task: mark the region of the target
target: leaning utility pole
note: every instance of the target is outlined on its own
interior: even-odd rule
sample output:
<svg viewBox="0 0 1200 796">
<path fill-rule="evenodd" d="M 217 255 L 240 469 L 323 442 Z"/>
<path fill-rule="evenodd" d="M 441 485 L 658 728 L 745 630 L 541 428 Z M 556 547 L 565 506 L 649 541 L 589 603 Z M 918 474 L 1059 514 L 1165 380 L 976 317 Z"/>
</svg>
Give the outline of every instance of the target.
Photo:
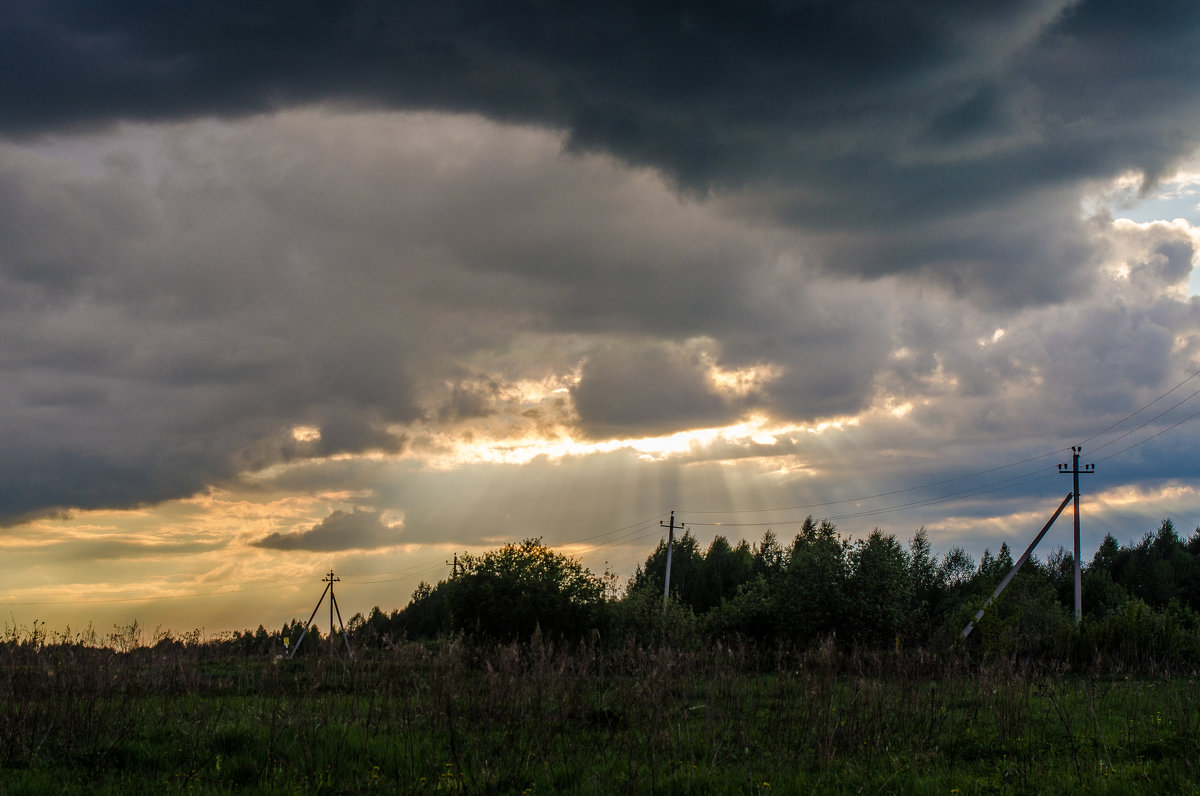
<svg viewBox="0 0 1200 796">
<path fill-rule="evenodd" d="M 991 596 L 977 613 L 974 619 L 969 622 L 959 636 L 965 640 L 983 616 L 987 608 L 998 598 L 1030 556 L 1037 545 L 1060 515 L 1074 495 L 1068 494 L 1054 513 L 1021 556 L 996 588 Z"/>
<path fill-rule="evenodd" d="M 674 511 L 671 510 L 669 524 L 665 524 L 660 521 L 660 526 L 668 529 L 668 534 L 665 575 L 664 584 L 664 614 L 667 608 L 669 596 L 672 555 L 673 535 L 676 527 L 674 516 Z M 684 524 L 680 522 L 679 529 L 683 530 Z"/>
<path fill-rule="evenodd" d="M 1074 550 L 1074 607 L 1076 624 L 1080 622 L 1082 615 L 1081 571 L 1080 546 L 1079 475 L 1094 473 L 1094 464 L 1088 464 L 1081 470 L 1079 462 L 1081 446 L 1072 446 L 1072 461 L 1070 465 L 1064 464 L 1058 464 L 1058 471 L 1064 474 L 1069 473 L 1073 476 L 1074 516 L 1073 544 Z"/>
</svg>

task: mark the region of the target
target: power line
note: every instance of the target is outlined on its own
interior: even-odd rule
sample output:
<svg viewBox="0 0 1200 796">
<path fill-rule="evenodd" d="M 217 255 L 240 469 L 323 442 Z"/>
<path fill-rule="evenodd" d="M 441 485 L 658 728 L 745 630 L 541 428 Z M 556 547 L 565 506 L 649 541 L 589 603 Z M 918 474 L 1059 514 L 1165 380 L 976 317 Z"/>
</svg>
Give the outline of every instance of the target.
<svg viewBox="0 0 1200 796">
<path fill-rule="evenodd" d="M 1159 401 L 1166 397 L 1181 387 L 1188 382 L 1200 376 L 1200 369 L 1193 373 L 1178 383 L 1169 390 L 1154 399 L 1102 431 L 1096 433 L 1081 442 L 1081 446 L 1113 430 Z M 1194 392 L 1185 401 L 1198 394 Z M 1106 444 L 1111 444 L 1111 442 Z"/>
<path fill-rule="evenodd" d="M 1139 425 L 1108 441 L 1093 449 L 1097 451 L 1107 447 L 1154 422 L 1197 395 L 1200 395 L 1200 390 L 1197 390 L 1175 404 Z M 1150 437 L 1142 441 L 1144 442 L 1154 437 Z M 1173 428 L 1174 426 L 1168 427 Z M 1128 450 L 1129 448 L 1123 449 Z"/>
<path fill-rule="evenodd" d="M 1198 411 L 1184 418 L 1152 435 L 1121 450 L 1099 459 L 1096 461 L 1104 461 L 1113 458 L 1134 448 L 1146 443 L 1155 438 L 1200 415 L 1200 409 Z"/>
<path fill-rule="evenodd" d="M 686 511 L 689 516 L 724 514 L 780 513 L 863 502 L 947 484 L 1034 462 L 1065 452 L 1068 448 L 1062 448 L 1016 461 L 933 482 L 862 496 L 786 507 L 700 511 Z M 990 484 L 941 496 L 896 505 L 826 517 L 826 519 L 845 519 L 884 514 L 905 509 L 937 504 L 959 497 L 966 497 L 1041 480 L 1049 476 L 1025 473 L 999 482 L 999 486 Z M 1089 442 L 1114 430 L 1173 393 L 1200 375 L 1197 370 L 1164 392 L 1125 417 L 1084 440 Z M 1199 389 L 1160 413 L 1094 449 L 1100 450 L 1149 425 L 1200 394 Z M 689 522 L 693 526 L 746 527 L 760 527 L 789 524 L 787 519 L 771 522 Z M 1197 412 L 1145 439 L 1098 460 L 1102 461 L 1114 457 L 1165 433 L 1200 414 Z"/>
</svg>

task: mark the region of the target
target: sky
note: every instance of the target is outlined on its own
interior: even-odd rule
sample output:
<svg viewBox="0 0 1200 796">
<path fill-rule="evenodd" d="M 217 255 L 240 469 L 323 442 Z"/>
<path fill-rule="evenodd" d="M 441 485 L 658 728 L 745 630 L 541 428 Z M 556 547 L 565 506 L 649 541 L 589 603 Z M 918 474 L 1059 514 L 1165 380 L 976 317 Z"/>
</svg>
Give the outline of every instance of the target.
<svg viewBox="0 0 1200 796">
<path fill-rule="evenodd" d="M 0 9 L 0 618 L 8 628 L 141 627 L 214 633 L 307 617 L 333 569 L 342 615 L 405 606 L 418 582 L 447 578 L 453 556 L 534 537 L 624 580 L 662 539 L 671 511 L 701 541 L 792 537 L 805 517 L 828 518 L 850 539 L 880 528 L 907 542 L 923 526 L 935 551 L 1024 548 L 1072 487 L 1058 469 L 1078 444 L 1096 472 L 1081 478 L 1084 559 L 1107 533 L 1132 544 L 1169 516 L 1186 536 L 1200 519 L 1200 80 L 1200 6 L 1190 0 L 884 3 L 763 0 L 728 2 L 438 2 L 13 0 Z M 1038 552 L 1071 545 L 1070 523 L 1060 519 Z"/>
</svg>

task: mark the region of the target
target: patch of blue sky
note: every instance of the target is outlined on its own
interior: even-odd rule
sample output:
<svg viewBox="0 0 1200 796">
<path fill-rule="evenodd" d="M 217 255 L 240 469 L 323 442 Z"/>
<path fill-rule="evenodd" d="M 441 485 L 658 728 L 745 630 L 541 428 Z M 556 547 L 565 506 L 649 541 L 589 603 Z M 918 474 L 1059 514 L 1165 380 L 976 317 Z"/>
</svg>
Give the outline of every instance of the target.
<svg viewBox="0 0 1200 796">
<path fill-rule="evenodd" d="M 1194 227 L 1200 227 L 1200 175 L 1188 175 L 1188 178 L 1164 183 L 1155 190 L 1142 197 L 1114 208 L 1114 216 L 1126 218 L 1138 223 L 1184 219 Z M 1200 295 L 1200 265 L 1193 268 L 1189 284 L 1191 296 Z"/>
</svg>

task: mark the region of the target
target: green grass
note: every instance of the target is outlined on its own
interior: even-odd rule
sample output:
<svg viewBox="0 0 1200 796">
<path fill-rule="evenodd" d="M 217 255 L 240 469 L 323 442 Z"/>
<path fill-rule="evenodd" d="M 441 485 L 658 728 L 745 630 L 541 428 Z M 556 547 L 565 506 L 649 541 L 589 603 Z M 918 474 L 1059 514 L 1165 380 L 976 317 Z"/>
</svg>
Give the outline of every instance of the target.
<svg viewBox="0 0 1200 796">
<path fill-rule="evenodd" d="M 722 647 L 689 652 L 631 647 L 613 650 L 540 644 L 479 647 L 456 643 L 427 648 L 410 643 L 345 663 L 325 655 L 292 662 L 210 656 L 194 649 L 140 650 L 125 654 L 82 648 L 8 645 L 0 658 L 0 793 L 260 792 L 265 793 L 872 793 L 985 794 L 1048 792 L 1200 792 L 1200 703 L 1190 677 L 1118 678 L 1020 670 L 1007 661 L 978 668 L 958 659 L 936 662 L 908 657 L 865 659 L 821 650 L 807 655 L 757 655 L 745 649 Z"/>
</svg>

